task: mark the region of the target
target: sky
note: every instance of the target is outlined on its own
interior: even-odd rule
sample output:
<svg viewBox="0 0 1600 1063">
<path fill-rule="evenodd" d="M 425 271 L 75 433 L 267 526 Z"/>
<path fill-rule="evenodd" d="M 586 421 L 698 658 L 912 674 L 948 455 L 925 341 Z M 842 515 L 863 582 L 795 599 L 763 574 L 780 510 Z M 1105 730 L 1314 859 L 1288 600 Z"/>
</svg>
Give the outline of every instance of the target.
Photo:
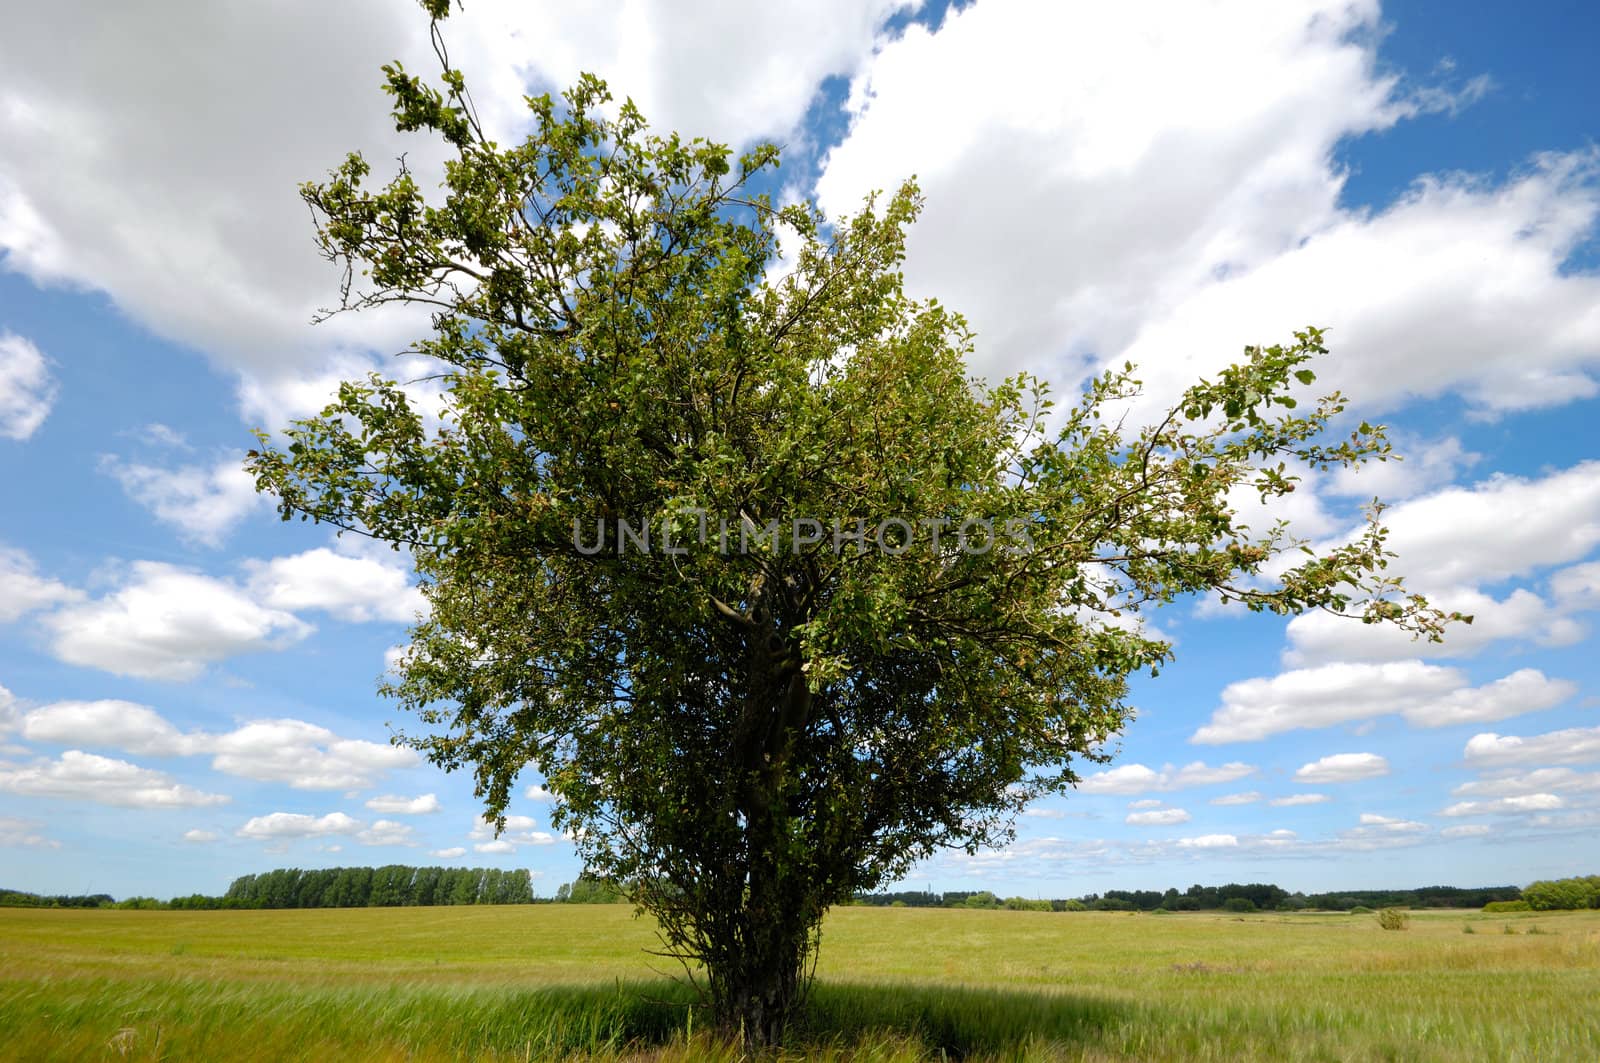
<svg viewBox="0 0 1600 1063">
<path fill-rule="evenodd" d="M 743 146 L 770 139 L 785 148 L 776 197 L 812 199 L 835 218 L 915 173 L 928 204 L 909 241 L 906 287 L 964 312 L 979 335 L 973 370 L 991 377 L 1027 369 L 1069 391 L 1099 368 L 1132 359 L 1157 398 L 1309 323 L 1329 329 L 1319 380 L 1346 393 L 1352 418 L 1383 422 L 1406 460 L 1345 474 L 1307 473 L 1284 511 L 1308 540 L 1337 543 L 1375 494 L 1387 502 L 1395 569 L 1439 605 L 1476 615 L 1439 646 L 1324 617 L 1258 618 L 1204 600 L 1175 603 L 1148 618 L 1174 645 L 1175 663 L 1134 686 L 1136 714 L 1108 765 L 1088 767 L 1076 792 L 1033 805 L 1006 850 L 932 857 L 905 884 L 1038 896 L 1253 880 L 1304 890 L 1513 883 L 1600 870 L 1600 430 L 1600 151 L 1589 45 L 1600 33 L 1600 9 L 1585 2 L 1427 4 L 1333 0 L 1112 4 L 845 2 L 563 4 L 470 0 L 446 33 L 486 123 L 506 142 L 524 121 L 523 92 L 557 90 L 592 70 L 656 126 Z M 528 868 L 545 895 L 580 869 L 530 769 L 498 839 L 478 819 L 470 778 L 435 770 L 389 737 L 410 722 L 374 689 L 421 603 L 402 556 L 278 517 L 240 468 L 251 434 L 319 408 L 338 380 L 385 366 L 426 324 L 405 312 L 310 320 L 338 291 L 296 190 L 355 150 L 431 173 L 438 148 L 390 128 L 379 65 L 429 66 L 425 18 L 406 0 L 106 4 L 60 0 L 12 11 L 0 57 L 0 888 L 161 896 L 221 891 L 234 876 L 275 867 L 402 863 Z"/>
</svg>

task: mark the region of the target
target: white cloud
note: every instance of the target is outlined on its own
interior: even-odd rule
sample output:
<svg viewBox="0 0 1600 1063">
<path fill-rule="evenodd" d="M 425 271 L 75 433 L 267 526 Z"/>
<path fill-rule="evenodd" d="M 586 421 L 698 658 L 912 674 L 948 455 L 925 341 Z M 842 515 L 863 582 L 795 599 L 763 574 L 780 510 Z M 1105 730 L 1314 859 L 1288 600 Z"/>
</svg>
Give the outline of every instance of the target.
<svg viewBox="0 0 1600 1063">
<path fill-rule="evenodd" d="M 516 851 L 516 847 L 511 841 L 504 839 L 498 839 L 490 841 L 473 844 L 474 851 L 487 854 L 508 854 Z"/>
<path fill-rule="evenodd" d="M 413 71 L 435 72 L 424 15 L 414 5 L 358 0 L 333 12 L 310 0 L 290 0 L 271 9 L 183 0 L 142 12 L 65 0 L 14 15 L 0 44 L 0 137 L 10 148 L 0 162 L 0 247 L 6 266 L 39 282 L 79 285 L 104 291 L 135 321 L 247 374 L 244 400 L 271 425 L 326 402 L 332 380 L 365 372 L 368 351 L 390 354 L 426 326 L 424 318 L 401 313 L 338 318 L 314 330 L 307 324 L 315 309 L 337 299 L 337 272 L 317 256 L 297 187 L 362 149 L 378 171 L 404 151 L 424 188 L 431 188 L 445 149 L 434 138 L 394 134 L 378 67 L 399 57 Z M 486 1 L 457 12 L 446 26 L 453 61 L 470 75 L 476 107 L 499 141 L 507 144 L 528 114 L 522 98 L 531 85 L 565 87 L 584 69 L 610 77 L 619 98 L 632 95 L 659 130 L 742 140 L 764 133 L 784 138 L 812 100 L 822 77 L 850 74 L 874 46 L 879 25 L 899 0 L 678 5 L 661 0 L 609 0 L 599 6 Z M 71 51 L 46 60 L 47 42 L 76 39 Z M 173 49 L 170 42 L 197 36 L 206 47 Z M 167 58 L 155 67 L 138 58 L 158 52 Z M 301 30 L 317 24 L 315 41 Z"/>
<path fill-rule="evenodd" d="M 313 628 L 289 613 L 262 606 L 233 585 L 164 562 L 134 562 L 124 586 L 102 598 L 62 609 L 44 620 L 54 636 L 53 651 L 65 662 L 141 678 L 180 681 L 196 678 L 208 664 L 236 654 L 281 648 L 308 635 Z"/>
<path fill-rule="evenodd" d="M 1480 801 L 1457 802 L 1441 811 L 1439 815 L 1452 817 L 1535 812 L 1544 812 L 1565 807 L 1565 801 L 1559 795 L 1547 793 L 1531 794 Z"/>
<path fill-rule="evenodd" d="M 1474 837 L 1486 835 L 1492 832 L 1492 827 L 1487 824 L 1461 824 L 1447 827 L 1440 831 L 1440 836 L 1446 838 Z"/>
<path fill-rule="evenodd" d="M 1219 796 L 1210 800 L 1209 804 L 1221 806 L 1232 806 L 1250 804 L 1262 800 L 1262 793 L 1255 791 L 1249 791 Z"/>
<path fill-rule="evenodd" d="M 1389 762 L 1380 755 L 1369 753 L 1346 753 L 1329 755 L 1304 765 L 1296 771 L 1294 778 L 1296 782 L 1311 784 L 1343 783 L 1381 777 L 1389 774 Z"/>
<path fill-rule="evenodd" d="M 341 812 L 332 812 L 320 817 L 297 813 L 277 812 L 251 818 L 236 833 L 241 837 L 260 839 L 285 839 L 354 834 L 362 828 L 361 822 Z"/>
<path fill-rule="evenodd" d="M 29 555 L 18 549 L 0 546 L 0 623 L 13 621 L 32 611 L 77 601 L 82 598 L 82 593 L 55 580 L 43 578 L 36 574 L 36 566 Z"/>
<path fill-rule="evenodd" d="M 215 832 L 199 829 L 191 829 L 183 833 L 183 841 L 199 844 L 211 843 L 217 841 L 219 837 Z"/>
<path fill-rule="evenodd" d="M 456 846 L 429 851 L 429 856 L 441 859 L 457 859 L 464 855 L 466 851 L 465 847 Z"/>
<path fill-rule="evenodd" d="M 324 727 L 300 720 L 281 719 L 250 722 L 234 731 L 211 739 L 206 750 L 214 755 L 213 768 L 226 773 L 264 781 L 284 782 L 293 788 L 312 790 L 348 790 L 369 788 L 390 771 L 415 765 L 419 759 L 413 750 L 382 743 L 343 738 Z"/>
<path fill-rule="evenodd" d="M 1026 817 L 1036 818 L 1057 819 L 1064 818 L 1065 814 L 1062 810 L 1054 808 L 1033 806 L 1023 810 L 1022 815 Z"/>
<path fill-rule="evenodd" d="M 476 843 L 473 847 L 477 852 L 492 853 L 506 853 L 515 851 L 520 845 L 549 845 L 555 842 L 555 836 L 545 831 L 538 830 L 536 819 L 523 815 L 506 815 L 503 832 L 496 837 L 494 824 L 483 817 L 477 817 L 468 838 Z"/>
<path fill-rule="evenodd" d="M 1491 732 L 1476 735 L 1467 742 L 1463 755 L 1469 767 L 1480 769 L 1507 768 L 1545 764 L 1578 764 L 1600 762 L 1600 727 L 1567 729 L 1525 737 L 1499 735 Z"/>
<path fill-rule="evenodd" d="M 0 684 L 0 736 L 8 734 L 20 727 L 22 719 L 16 708 L 16 699 L 10 690 Z"/>
<path fill-rule="evenodd" d="M 1285 672 L 1270 678 L 1253 678 L 1229 684 L 1222 692 L 1222 704 L 1190 740 L 1204 744 L 1259 740 L 1298 728 L 1318 728 L 1399 713 L 1414 726 L 1433 727 L 1501 719 L 1557 705 L 1577 691 L 1574 683 L 1549 679 L 1536 669 L 1524 669 L 1481 687 L 1471 687 L 1465 675 L 1456 669 L 1413 660 L 1381 663 L 1336 663 Z"/>
<path fill-rule="evenodd" d="M 1600 772 L 1580 772 L 1566 767 L 1551 767 L 1538 769 L 1522 774 L 1504 775 L 1461 784 L 1452 790 L 1452 795 L 1486 797 L 1519 796 L 1541 793 L 1580 793 L 1600 791 Z"/>
<path fill-rule="evenodd" d="M 39 833 L 37 829 L 42 825 L 36 821 L 0 815 L 0 848 L 60 848 L 60 842 L 48 838 Z"/>
<path fill-rule="evenodd" d="M 1211 283 L 1196 284 L 1143 323 L 1132 343 L 1111 349 L 1110 364 L 1129 359 L 1150 369 L 1142 375 L 1155 396 L 1173 395 L 1194 376 L 1211 373 L 1236 356 L 1241 340 L 1284 337 L 1307 322 L 1334 326 L 1329 339 L 1337 355 L 1318 366 L 1320 388 L 1340 389 L 1364 409 L 1392 407 L 1411 397 L 1457 392 L 1485 411 L 1509 411 L 1556 405 L 1592 396 L 1598 390 L 1588 371 L 1600 357 L 1600 317 L 1592 312 L 1600 296 L 1600 277 L 1563 268 L 1600 216 L 1595 153 L 1538 156 L 1526 172 L 1500 186 L 1461 176 L 1421 178 L 1401 200 L 1382 212 L 1340 211 L 1312 221 L 1305 238 Z M 1193 362 L 1171 356 L 1177 350 L 1206 352 Z"/>
<path fill-rule="evenodd" d="M 1553 574 L 1550 580 L 1550 586 L 1557 603 L 1568 608 L 1594 609 L 1600 608 L 1600 561 L 1593 561 L 1563 569 Z"/>
<path fill-rule="evenodd" d="M 390 820 L 379 819 L 368 828 L 360 831 L 356 837 L 362 844 L 370 846 L 408 846 L 416 844 L 412 838 L 413 829 L 410 825 Z"/>
<path fill-rule="evenodd" d="M 33 741 L 118 749 L 129 753 L 160 756 L 211 756 L 215 771 L 261 781 L 287 783 L 291 788 L 315 790 L 360 790 L 373 785 L 389 771 L 414 765 L 419 759 L 414 751 L 384 743 L 345 738 L 320 725 L 296 719 L 256 720 L 219 735 L 198 731 L 182 732 L 149 706 L 118 700 L 56 702 L 29 712 L 21 720 L 22 734 Z M 437 797 L 429 793 L 414 799 L 391 797 L 374 798 L 367 806 L 379 812 L 428 812 L 438 809 Z"/>
<path fill-rule="evenodd" d="M 390 814 L 405 814 L 412 815 L 438 812 L 441 806 L 435 794 L 429 793 L 414 798 L 392 795 L 377 796 L 365 802 L 365 807 L 379 813 Z"/>
<path fill-rule="evenodd" d="M 176 529 L 183 541 L 218 548 L 235 526 L 249 514 L 265 508 L 266 498 L 256 490 L 253 478 L 243 469 L 241 456 L 229 456 L 212 465 L 189 465 L 173 468 L 163 468 L 107 455 L 101 458 L 100 469 L 117 480 L 128 497 L 152 513 L 155 519 Z"/>
<path fill-rule="evenodd" d="M 1143 809 L 1158 808 L 1162 806 L 1164 802 L 1161 799 L 1147 799 L 1137 800 L 1129 803 L 1128 807 L 1131 809 Z"/>
<path fill-rule="evenodd" d="M 129 701 L 55 701 L 22 717 L 22 734 L 33 741 L 117 749 L 152 756 L 210 756 L 213 770 L 269 783 L 285 783 L 296 789 L 366 789 L 388 773 L 417 763 L 416 752 L 390 744 L 342 737 L 323 726 L 295 719 L 253 720 L 225 733 L 181 732 L 151 707 Z M 434 812 L 439 802 L 433 793 L 418 797 L 377 797 L 367 805 L 377 812 Z M 406 807 L 380 807 L 373 802 L 406 802 Z"/>
<path fill-rule="evenodd" d="M 1080 780 L 1076 788 L 1080 793 L 1131 795 L 1153 791 L 1162 792 L 1234 781 L 1255 773 L 1257 768 L 1237 761 L 1210 768 L 1203 762 L 1196 761 L 1179 768 L 1168 765 L 1158 771 L 1141 764 L 1129 764 L 1096 773 Z"/>
<path fill-rule="evenodd" d="M 1367 0 L 1193 6 L 1038 5 L 994 0 L 950 13 L 937 34 L 915 28 L 877 53 L 852 87 L 850 134 L 826 159 L 817 194 L 831 214 L 854 209 L 865 193 L 917 174 L 929 204 L 910 237 L 908 287 L 963 310 L 981 338 L 978 369 L 995 374 L 1027 366 L 1059 379 L 1091 354 L 1111 365 L 1133 358 L 1153 395 L 1161 397 L 1237 356 L 1243 343 L 1282 338 L 1307 323 L 1331 324 L 1339 356 L 1320 367 L 1329 384 L 1370 405 L 1455 388 L 1485 406 L 1521 408 L 1593 393 L 1583 368 L 1600 356 L 1599 279 L 1562 267 L 1599 212 L 1589 155 L 1541 157 L 1527 172 L 1497 188 L 1468 178 L 1427 179 L 1387 211 L 1343 209 L 1336 146 L 1350 136 L 1382 130 L 1413 114 L 1454 110 L 1483 94 L 1484 80 L 1410 88 L 1377 62 L 1379 4 Z M 973 263 L 1023 263 L 1021 268 L 972 269 Z M 1004 85 L 1004 92 L 973 93 L 970 84 Z"/>
<path fill-rule="evenodd" d="M 1363 465 L 1336 469 L 1325 482 L 1328 494 L 1366 499 L 1376 497 L 1392 504 L 1453 481 L 1460 469 L 1477 465 L 1483 455 L 1467 451 L 1458 438 L 1452 436 L 1429 441 L 1391 431 L 1390 436 L 1399 460 L 1373 461 Z"/>
<path fill-rule="evenodd" d="M 1567 645 L 1581 640 L 1586 633 L 1583 625 L 1556 609 L 1537 594 L 1519 587 L 1500 600 L 1477 589 L 1455 589 L 1428 593 L 1429 604 L 1447 612 L 1459 612 L 1474 618 L 1472 624 L 1451 624 L 1442 643 L 1417 640 L 1391 625 L 1365 624 L 1323 612 L 1305 613 L 1291 620 L 1286 631 L 1290 644 L 1283 654 L 1284 663 L 1294 666 L 1311 666 L 1332 662 L 1399 660 L 1422 657 L 1469 658 L 1497 641 L 1514 640 L 1545 646 Z"/>
<path fill-rule="evenodd" d="M 1126 824 L 1138 826 L 1163 826 L 1174 825 L 1189 822 L 1192 817 L 1186 810 L 1177 808 L 1128 813 L 1125 819 Z"/>
<path fill-rule="evenodd" d="M 547 789 L 543 785 L 529 785 L 524 792 L 524 796 L 528 799 L 537 802 L 544 803 L 554 801 L 554 795 Z"/>
<path fill-rule="evenodd" d="M 1315 793 L 1304 793 L 1284 796 L 1272 799 L 1267 803 L 1274 807 L 1293 807 L 1326 803 L 1332 800 L 1327 794 Z"/>
<path fill-rule="evenodd" d="M 1362 814 L 1359 819 L 1359 826 L 1340 831 L 1336 848 L 1364 851 L 1401 847 L 1417 844 L 1430 829 L 1425 823 L 1375 814 Z"/>
<path fill-rule="evenodd" d="M 0 335 L 0 438 L 21 441 L 30 438 L 47 418 L 55 400 L 57 390 L 48 368 L 48 363 L 36 346 L 25 338 L 4 330 Z"/>
<path fill-rule="evenodd" d="M 1237 836 L 1230 834 L 1210 834 L 1194 837 L 1179 839 L 1176 844 L 1181 848 L 1188 849 L 1202 849 L 1235 848 L 1240 844 Z"/>
<path fill-rule="evenodd" d="M 22 721 L 21 734 L 30 741 L 67 745 L 86 745 L 115 748 L 133 754 L 161 756 L 187 755 L 197 752 L 201 736 L 185 735 L 148 706 L 122 700 L 106 699 L 93 701 L 59 701 L 28 712 Z"/>
<path fill-rule="evenodd" d="M 296 555 L 245 563 L 252 592 L 265 606 L 289 611 L 322 610 L 349 622 L 380 620 L 410 623 L 426 608 L 426 602 L 404 568 L 372 558 L 343 555 L 326 548 L 317 548 Z"/>
<path fill-rule="evenodd" d="M 84 800 L 114 806 L 146 808 L 200 807 L 227 803 L 230 799 L 225 795 L 204 792 L 175 781 L 163 773 L 143 768 L 129 762 L 100 756 L 77 750 L 69 750 L 53 761 L 39 761 L 29 765 L 0 767 L 0 790 L 31 796 Z"/>
</svg>

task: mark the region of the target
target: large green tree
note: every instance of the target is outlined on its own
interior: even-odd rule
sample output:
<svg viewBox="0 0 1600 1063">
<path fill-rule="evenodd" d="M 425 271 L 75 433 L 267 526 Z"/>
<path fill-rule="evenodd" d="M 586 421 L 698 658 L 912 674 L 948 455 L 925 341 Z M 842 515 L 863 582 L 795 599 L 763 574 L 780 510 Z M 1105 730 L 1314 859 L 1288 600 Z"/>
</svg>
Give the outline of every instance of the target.
<svg viewBox="0 0 1600 1063">
<path fill-rule="evenodd" d="M 416 350 L 436 362 L 442 416 L 381 376 L 344 384 L 328 409 L 263 440 L 250 465 L 285 516 L 320 520 L 411 551 L 429 603 L 389 690 L 424 726 L 403 738 L 445 769 L 470 768 L 489 817 L 502 816 L 520 773 L 536 768 L 556 798 L 552 820 L 574 838 L 590 870 L 628 889 L 704 987 L 719 1024 L 756 1045 L 778 1038 L 802 997 L 827 907 L 896 879 L 937 848 L 1000 845 L 1028 800 L 1067 788 L 1128 720 L 1128 677 L 1163 663 L 1170 649 L 1125 620 L 1148 605 L 1203 592 L 1281 614 L 1321 608 L 1438 637 L 1445 618 L 1387 576 L 1380 513 L 1353 542 L 1312 553 L 1285 526 L 1248 527 L 1234 506 L 1242 487 L 1268 498 L 1294 490 L 1293 469 L 1344 466 L 1389 454 L 1378 427 L 1326 440 L 1339 396 L 1294 406 L 1322 337 L 1309 329 L 1287 345 L 1257 348 L 1142 429 L 1105 415 L 1138 391 L 1132 369 L 1097 377 L 1057 407 L 1035 379 L 981 383 L 965 367 L 975 339 L 958 313 L 905 295 L 898 266 L 921 199 L 911 184 L 830 225 L 808 204 L 776 208 L 751 183 L 779 160 L 769 145 L 735 159 L 724 146 L 649 133 L 638 111 L 586 76 L 561 99 L 529 98 L 531 133 L 506 147 L 484 135 L 460 74 L 447 61 L 439 88 L 395 65 L 385 68 L 398 128 L 441 136 L 451 150 L 441 194 L 426 194 L 406 167 L 375 187 L 360 155 L 304 189 L 326 255 L 347 267 L 342 309 L 397 302 L 430 307 L 434 326 Z M 790 272 L 772 279 L 781 231 Z"/>
</svg>

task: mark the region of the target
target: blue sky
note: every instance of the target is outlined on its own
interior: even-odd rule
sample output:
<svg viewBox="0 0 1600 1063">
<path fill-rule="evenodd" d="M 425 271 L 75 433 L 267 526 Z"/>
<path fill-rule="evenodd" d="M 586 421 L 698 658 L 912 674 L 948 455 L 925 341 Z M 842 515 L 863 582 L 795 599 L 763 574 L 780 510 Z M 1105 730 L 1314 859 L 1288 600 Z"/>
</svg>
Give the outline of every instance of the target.
<svg viewBox="0 0 1600 1063">
<path fill-rule="evenodd" d="M 1135 689 L 1139 711 L 1113 763 L 1071 795 L 1031 808 L 1007 851 L 933 858 L 908 882 L 1047 896 L 1230 880 L 1271 880 L 1296 889 L 1517 882 L 1600 867 L 1600 677 L 1593 634 L 1600 601 L 1600 386 L 1600 151 L 1585 46 L 1600 30 L 1594 6 L 1335 2 L 1109 5 L 843 3 L 701 6 L 685 17 L 668 3 L 472 4 L 450 26 L 452 50 L 494 128 L 514 136 L 522 90 L 558 87 L 593 69 L 661 126 L 742 144 L 769 137 L 787 146 L 777 195 L 814 198 L 834 216 L 915 172 L 930 204 L 911 241 L 907 286 L 965 311 L 979 333 L 977 371 L 1035 370 L 1066 389 L 1103 364 L 1137 360 L 1155 401 L 1253 344 L 1326 325 L 1334 351 L 1319 369 L 1359 416 L 1383 420 L 1409 460 L 1353 477 L 1308 474 L 1285 512 L 1311 540 L 1336 541 L 1374 493 L 1388 499 L 1399 571 L 1441 603 L 1479 617 L 1442 647 L 1422 647 L 1353 625 L 1240 616 L 1203 602 L 1183 602 L 1148 619 L 1176 642 L 1177 663 Z M 423 172 L 438 157 L 388 130 L 376 67 L 397 56 L 424 67 L 425 28 L 411 3 L 361 0 L 332 15 L 306 0 L 274 6 L 194 1 L 139 14 L 71 1 L 18 11 L 0 45 L 0 840 L 0 885 L 53 892 L 191 893 L 270 866 L 457 862 L 532 869 L 545 893 L 578 871 L 531 773 L 502 839 L 480 829 L 468 779 L 438 772 L 387 741 L 399 713 L 373 690 L 417 603 L 401 558 L 275 518 L 238 469 L 251 430 L 311 410 L 338 379 L 389 361 L 420 325 L 403 314 L 308 324 L 335 292 L 294 189 L 358 146 L 378 161 L 407 150 Z"/>
</svg>

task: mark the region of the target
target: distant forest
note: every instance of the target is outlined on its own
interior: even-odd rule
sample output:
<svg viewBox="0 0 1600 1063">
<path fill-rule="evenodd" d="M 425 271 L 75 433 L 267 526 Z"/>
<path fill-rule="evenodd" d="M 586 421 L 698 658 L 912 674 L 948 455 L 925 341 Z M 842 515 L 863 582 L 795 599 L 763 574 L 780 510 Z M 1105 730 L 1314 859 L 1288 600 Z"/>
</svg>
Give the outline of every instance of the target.
<svg viewBox="0 0 1600 1063">
<path fill-rule="evenodd" d="M 553 897 L 537 896 L 529 871 L 519 869 L 418 867 L 389 865 L 376 868 L 281 869 L 238 877 L 221 896 L 195 894 L 164 901 L 145 896 L 117 900 L 108 894 L 50 896 L 0 888 L 0 906 L 65 908 L 228 909 L 330 908 L 543 903 L 618 903 L 624 894 L 587 875 L 560 886 Z M 1465 888 L 1443 886 L 1390 890 L 1353 890 L 1312 893 L 1291 892 L 1272 884 L 1193 885 L 1186 890 L 1113 890 L 1071 898 L 1049 899 L 999 896 L 990 891 L 908 891 L 857 895 L 856 906 L 972 908 L 1060 911 L 1346 911 L 1392 907 L 1419 908 L 1479 908 L 1495 903 L 1496 910 L 1600 908 L 1600 875 L 1535 882 L 1526 887 L 1508 886 Z"/>
</svg>

